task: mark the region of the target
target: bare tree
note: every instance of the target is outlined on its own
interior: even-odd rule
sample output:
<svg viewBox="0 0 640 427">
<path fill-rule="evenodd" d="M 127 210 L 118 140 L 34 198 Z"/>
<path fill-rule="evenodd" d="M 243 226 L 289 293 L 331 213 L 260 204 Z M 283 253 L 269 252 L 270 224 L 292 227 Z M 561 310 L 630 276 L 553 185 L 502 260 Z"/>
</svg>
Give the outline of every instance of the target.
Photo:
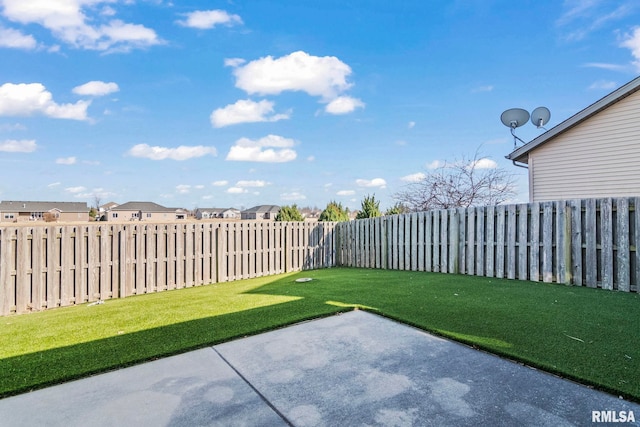
<svg viewBox="0 0 640 427">
<path fill-rule="evenodd" d="M 462 207 L 495 205 L 505 202 L 516 195 L 514 175 L 499 167 L 492 160 L 480 156 L 477 151 L 473 158 L 463 158 L 448 162 L 425 175 L 421 180 L 407 185 L 404 190 L 400 191 L 392 196 L 400 203 L 406 206 L 412 211 L 421 211 Z"/>
</svg>

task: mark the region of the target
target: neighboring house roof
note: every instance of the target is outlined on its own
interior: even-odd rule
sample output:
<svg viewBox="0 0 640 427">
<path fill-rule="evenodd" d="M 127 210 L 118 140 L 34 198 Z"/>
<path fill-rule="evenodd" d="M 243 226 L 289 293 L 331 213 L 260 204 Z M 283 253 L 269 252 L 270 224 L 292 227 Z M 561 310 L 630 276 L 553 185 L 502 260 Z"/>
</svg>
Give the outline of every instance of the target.
<svg viewBox="0 0 640 427">
<path fill-rule="evenodd" d="M 55 209 L 61 212 L 69 212 L 74 213 L 79 212 L 83 213 L 89 211 L 87 204 L 83 202 L 50 202 L 28 201 L 0 201 L 0 211 L 5 212 L 47 212 Z"/>
<path fill-rule="evenodd" d="M 176 212 L 178 208 L 168 208 L 152 202 L 140 202 L 134 201 L 132 202 L 128 202 L 117 206 L 111 209 L 111 211 L 132 211 L 155 212 Z"/>
<path fill-rule="evenodd" d="M 199 208 L 195 210 L 198 212 L 202 212 L 221 213 L 223 212 L 227 209 L 223 208 Z"/>
<path fill-rule="evenodd" d="M 280 207 L 276 205 L 259 205 L 243 211 L 241 212 L 244 213 L 277 213 L 280 211 Z"/>
<path fill-rule="evenodd" d="M 104 204 L 99 207 L 100 210 L 104 211 L 112 209 L 118 206 L 118 204 L 114 202 L 109 202 L 105 204 Z"/>
<path fill-rule="evenodd" d="M 603 110 L 632 94 L 640 90 L 640 76 L 602 98 L 576 114 L 524 145 L 518 148 L 505 157 L 508 159 L 524 163 L 528 163 L 528 155 L 530 151 L 548 142 L 559 135 L 578 125 Z"/>
</svg>

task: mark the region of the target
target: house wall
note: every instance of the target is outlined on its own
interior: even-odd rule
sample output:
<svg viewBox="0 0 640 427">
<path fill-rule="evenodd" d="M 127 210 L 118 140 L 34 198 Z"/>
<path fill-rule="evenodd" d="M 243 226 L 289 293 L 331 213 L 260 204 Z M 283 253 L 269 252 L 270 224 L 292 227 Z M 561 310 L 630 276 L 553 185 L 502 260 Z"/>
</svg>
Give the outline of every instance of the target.
<svg viewBox="0 0 640 427">
<path fill-rule="evenodd" d="M 172 221 L 176 219 L 176 214 L 173 212 L 147 212 L 136 210 L 119 210 L 117 211 L 109 211 L 108 216 L 108 221 L 129 221 L 133 220 L 146 221 Z M 117 217 L 113 215 L 117 213 Z"/>
<path fill-rule="evenodd" d="M 136 210 L 121 210 L 117 211 L 109 211 L 107 219 L 109 221 L 125 221 L 130 220 L 133 218 L 137 219 L 139 218 L 135 215 L 139 215 L 140 211 Z"/>
<path fill-rule="evenodd" d="M 621 100 L 547 143 L 529 153 L 530 201 L 540 201 L 581 198 L 616 197 L 640 196 L 640 118 L 638 114 L 640 107 L 640 91 Z"/>
<path fill-rule="evenodd" d="M 175 212 L 144 212 L 143 211 L 141 221 L 171 221 L 176 220 L 177 217 Z"/>
<path fill-rule="evenodd" d="M 61 212 L 58 217 L 58 221 L 68 222 L 79 221 L 89 221 L 89 213 L 87 212 Z"/>
</svg>

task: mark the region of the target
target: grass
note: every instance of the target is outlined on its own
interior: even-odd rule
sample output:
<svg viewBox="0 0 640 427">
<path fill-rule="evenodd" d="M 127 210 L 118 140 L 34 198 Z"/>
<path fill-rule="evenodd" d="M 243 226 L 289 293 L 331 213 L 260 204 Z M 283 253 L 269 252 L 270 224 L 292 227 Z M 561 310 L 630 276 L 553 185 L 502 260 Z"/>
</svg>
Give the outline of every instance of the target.
<svg viewBox="0 0 640 427">
<path fill-rule="evenodd" d="M 434 273 L 336 268 L 232 282 L 108 301 L 101 305 L 72 307 L 0 319 L 0 398 L 89 375 L 258 333 L 308 319 L 324 316 L 358 307 L 578 381 L 632 400 L 640 401 L 640 295 L 557 285 Z M 313 277 L 313 281 L 305 283 L 294 282 L 297 277 Z"/>
</svg>

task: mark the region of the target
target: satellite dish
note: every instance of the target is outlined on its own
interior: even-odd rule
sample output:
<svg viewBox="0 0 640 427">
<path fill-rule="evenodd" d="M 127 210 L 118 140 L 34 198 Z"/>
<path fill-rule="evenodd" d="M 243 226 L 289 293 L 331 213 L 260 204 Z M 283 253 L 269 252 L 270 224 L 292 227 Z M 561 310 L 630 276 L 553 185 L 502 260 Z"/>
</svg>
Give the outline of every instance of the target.
<svg viewBox="0 0 640 427">
<path fill-rule="evenodd" d="M 529 120 L 530 115 L 526 110 L 519 108 L 514 108 L 504 111 L 501 115 L 501 120 L 504 125 L 513 129 L 514 129 L 523 125 Z"/>
<path fill-rule="evenodd" d="M 544 107 L 535 108 L 531 114 L 531 121 L 535 126 L 539 128 L 545 125 L 549 121 L 550 117 L 550 112 L 548 108 Z"/>
</svg>

